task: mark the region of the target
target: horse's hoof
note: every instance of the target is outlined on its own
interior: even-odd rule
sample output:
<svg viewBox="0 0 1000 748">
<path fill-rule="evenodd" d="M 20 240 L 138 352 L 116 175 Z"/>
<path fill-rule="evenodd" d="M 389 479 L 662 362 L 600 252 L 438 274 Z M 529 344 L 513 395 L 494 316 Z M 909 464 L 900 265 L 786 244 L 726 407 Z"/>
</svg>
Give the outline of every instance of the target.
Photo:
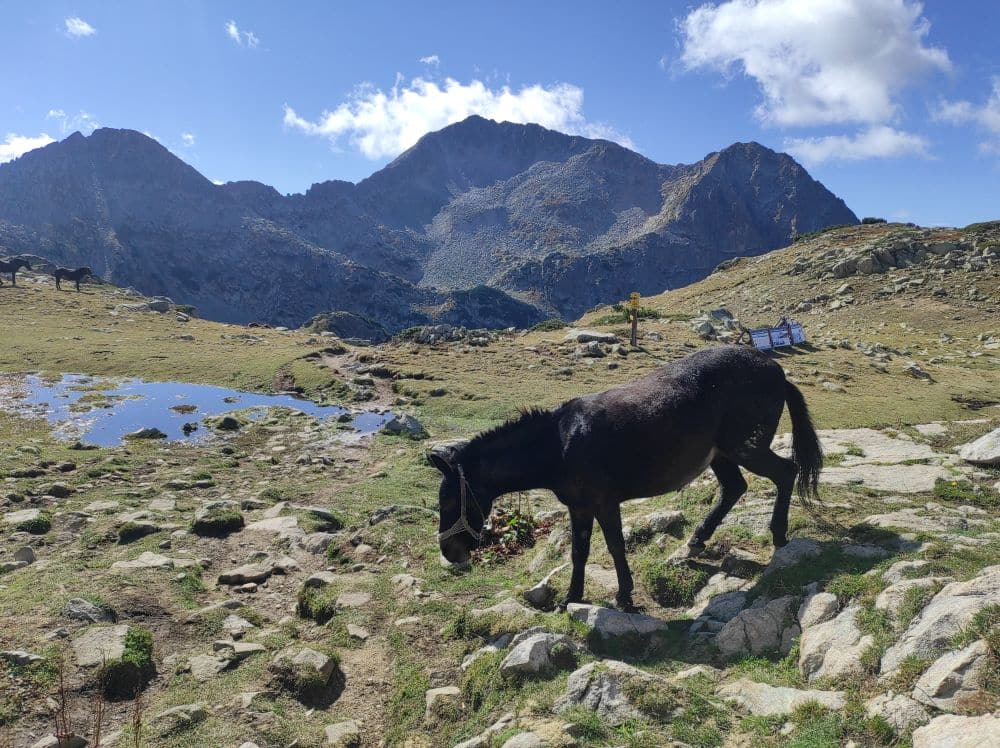
<svg viewBox="0 0 1000 748">
<path fill-rule="evenodd" d="M 630 597 L 628 600 L 618 600 L 616 603 L 619 610 L 628 614 L 637 614 L 645 611 L 644 607 L 635 605 Z"/>
</svg>

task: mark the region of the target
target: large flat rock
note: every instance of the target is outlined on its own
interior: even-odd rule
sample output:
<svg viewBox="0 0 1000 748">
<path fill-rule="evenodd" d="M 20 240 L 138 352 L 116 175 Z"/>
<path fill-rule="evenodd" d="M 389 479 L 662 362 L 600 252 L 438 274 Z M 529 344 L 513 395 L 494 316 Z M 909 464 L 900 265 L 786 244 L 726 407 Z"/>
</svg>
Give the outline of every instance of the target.
<svg viewBox="0 0 1000 748">
<path fill-rule="evenodd" d="M 838 691 L 804 690 L 787 687 L 777 687 L 745 679 L 741 679 L 718 688 L 717 694 L 726 700 L 737 704 L 756 716 L 775 716 L 789 714 L 801 705 L 810 702 L 816 702 L 829 709 L 836 710 L 843 708 L 846 703 L 845 693 Z"/>
</svg>

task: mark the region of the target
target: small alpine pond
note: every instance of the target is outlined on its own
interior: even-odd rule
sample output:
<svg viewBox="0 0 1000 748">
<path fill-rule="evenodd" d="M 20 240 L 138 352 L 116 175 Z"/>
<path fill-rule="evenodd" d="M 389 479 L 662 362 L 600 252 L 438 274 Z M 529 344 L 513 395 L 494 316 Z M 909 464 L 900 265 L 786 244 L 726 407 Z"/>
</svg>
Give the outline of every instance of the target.
<svg viewBox="0 0 1000 748">
<path fill-rule="evenodd" d="M 77 374 L 62 374 L 58 380 L 31 374 L 22 377 L 0 376 L 0 406 L 28 417 L 45 417 L 53 426 L 57 436 L 103 447 L 119 445 L 128 434 L 144 429 L 160 429 L 169 441 L 185 440 L 194 441 L 202 440 L 216 429 L 206 426 L 202 421 L 237 412 L 251 421 L 265 416 L 268 408 L 284 407 L 322 420 L 350 416 L 349 429 L 344 432 L 352 438 L 376 432 L 395 416 L 390 411 L 369 411 L 353 412 L 339 406 L 318 404 L 292 394 L 266 394 L 242 391 L 216 386 L 171 381 L 151 382 L 136 378 L 114 379 Z"/>
</svg>

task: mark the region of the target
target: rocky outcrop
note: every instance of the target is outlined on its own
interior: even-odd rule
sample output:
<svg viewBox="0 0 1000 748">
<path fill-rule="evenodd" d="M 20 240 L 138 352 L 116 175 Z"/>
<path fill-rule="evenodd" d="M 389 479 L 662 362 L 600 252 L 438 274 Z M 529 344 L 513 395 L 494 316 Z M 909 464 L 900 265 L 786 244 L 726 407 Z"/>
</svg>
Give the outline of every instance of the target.
<svg viewBox="0 0 1000 748">
<path fill-rule="evenodd" d="M 856 620 L 861 608 L 851 605 L 833 619 L 810 627 L 803 633 L 800 643 L 799 666 L 803 676 L 810 681 L 823 677 L 838 678 L 849 676 L 860 672 L 862 655 L 873 643 L 873 637 L 862 633 Z"/>
<path fill-rule="evenodd" d="M 953 638 L 967 625 L 971 622 L 976 613 L 991 604 L 1000 604 L 1000 565 L 984 568 L 975 578 L 965 582 L 954 582 L 944 587 L 930 602 L 901 636 L 898 641 L 886 650 L 881 661 L 881 673 L 889 673 L 895 670 L 905 658 L 912 655 L 927 656 L 948 649 Z"/>
<path fill-rule="evenodd" d="M 914 731 L 912 741 L 914 748 L 1000 748 L 1000 716 L 986 714 L 973 717 L 949 715 L 938 716 L 926 725 Z"/>
</svg>

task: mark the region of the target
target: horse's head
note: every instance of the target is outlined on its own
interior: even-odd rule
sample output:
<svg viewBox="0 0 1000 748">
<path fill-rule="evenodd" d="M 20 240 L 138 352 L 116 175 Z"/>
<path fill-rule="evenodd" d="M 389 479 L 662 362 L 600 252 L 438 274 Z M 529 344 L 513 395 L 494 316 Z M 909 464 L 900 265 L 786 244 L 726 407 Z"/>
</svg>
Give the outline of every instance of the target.
<svg viewBox="0 0 1000 748">
<path fill-rule="evenodd" d="M 85 266 L 78 269 L 81 279 L 88 277 L 96 277 L 94 273 L 90 267 Z"/>
<path fill-rule="evenodd" d="M 439 530 L 438 537 L 441 553 L 450 563 L 461 564 L 468 561 L 472 550 L 479 545 L 483 528 L 491 509 L 492 497 L 478 494 L 461 462 L 463 444 L 450 444 L 437 447 L 428 453 L 428 459 L 443 475 L 439 491 Z"/>
<path fill-rule="evenodd" d="M 24 268 L 28 270 L 32 270 L 30 263 L 26 259 L 22 258 L 15 258 L 15 262 Z"/>
</svg>

